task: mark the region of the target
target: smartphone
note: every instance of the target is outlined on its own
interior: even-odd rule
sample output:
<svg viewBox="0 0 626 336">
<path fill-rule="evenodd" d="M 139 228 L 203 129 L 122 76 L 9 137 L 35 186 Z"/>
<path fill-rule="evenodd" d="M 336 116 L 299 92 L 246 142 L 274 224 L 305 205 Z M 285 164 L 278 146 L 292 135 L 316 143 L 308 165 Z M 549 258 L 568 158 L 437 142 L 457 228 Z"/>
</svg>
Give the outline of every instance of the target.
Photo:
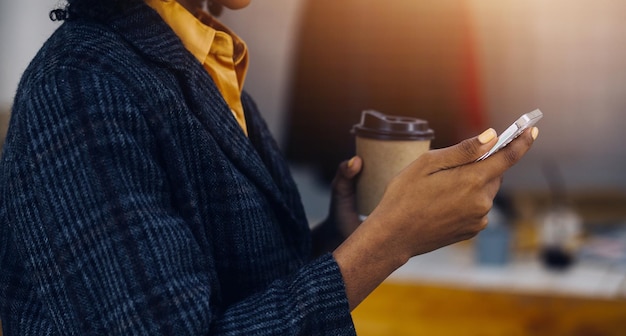
<svg viewBox="0 0 626 336">
<path fill-rule="evenodd" d="M 476 161 L 480 161 L 485 159 L 493 154 L 510 143 L 514 139 L 520 135 L 525 130 L 533 126 L 543 117 L 543 113 L 538 109 L 530 112 L 523 115 L 519 118 L 500 135 L 496 144 L 486 153 Z"/>
</svg>

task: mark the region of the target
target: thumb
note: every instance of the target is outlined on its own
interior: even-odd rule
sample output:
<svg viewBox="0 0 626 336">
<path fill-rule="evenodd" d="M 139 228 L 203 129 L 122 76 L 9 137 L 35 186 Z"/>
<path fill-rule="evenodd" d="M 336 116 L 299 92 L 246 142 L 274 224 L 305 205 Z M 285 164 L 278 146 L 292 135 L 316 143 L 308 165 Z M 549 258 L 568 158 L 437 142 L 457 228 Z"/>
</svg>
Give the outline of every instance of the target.
<svg viewBox="0 0 626 336">
<path fill-rule="evenodd" d="M 485 153 L 495 144 L 497 137 L 497 133 L 493 128 L 489 128 L 479 135 L 475 137 L 464 140 L 456 145 L 441 149 L 431 151 L 434 163 L 439 170 L 443 170 L 452 168 L 467 164 L 476 161 L 479 157 Z"/>
<path fill-rule="evenodd" d="M 351 159 L 347 161 L 341 163 L 333 181 L 333 186 L 337 189 L 349 189 L 354 183 L 354 177 L 360 172 L 363 165 L 363 162 L 360 157 L 356 156 Z"/>
<path fill-rule="evenodd" d="M 362 165 L 362 158 L 356 156 L 349 160 L 341 163 L 332 184 L 333 184 L 333 193 L 339 196 L 349 195 L 353 193 L 354 185 L 355 181 L 354 180 L 355 176 L 361 171 Z"/>
</svg>

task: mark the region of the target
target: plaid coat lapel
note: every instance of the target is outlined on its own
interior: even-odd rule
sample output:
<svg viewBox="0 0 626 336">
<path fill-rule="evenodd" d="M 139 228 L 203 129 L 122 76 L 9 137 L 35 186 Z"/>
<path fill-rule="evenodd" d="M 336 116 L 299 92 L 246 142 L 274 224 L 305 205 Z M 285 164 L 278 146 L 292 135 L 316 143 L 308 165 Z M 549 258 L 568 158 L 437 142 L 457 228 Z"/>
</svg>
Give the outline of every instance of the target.
<svg viewBox="0 0 626 336">
<path fill-rule="evenodd" d="M 308 231 L 308 227 L 296 187 L 291 178 L 277 146 L 265 147 L 264 141 L 270 140 L 275 145 L 265 126 L 248 96 L 244 94 L 243 101 L 250 134 L 250 139 L 245 135 L 232 115 L 229 107 L 222 97 L 212 79 L 197 60 L 188 52 L 175 34 L 150 7 L 142 3 L 115 20 L 110 24 L 146 57 L 175 71 L 186 95 L 191 111 L 218 143 L 223 151 L 242 173 L 255 183 L 274 204 L 281 218 L 289 220 L 288 229 L 299 231 L 293 237 L 308 237 L 303 231 Z M 309 245 L 305 238 L 299 238 L 305 240 L 293 242 L 298 248 L 307 249 Z M 219 101 L 221 104 L 205 104 L 208 100 Z"/>
</svg>

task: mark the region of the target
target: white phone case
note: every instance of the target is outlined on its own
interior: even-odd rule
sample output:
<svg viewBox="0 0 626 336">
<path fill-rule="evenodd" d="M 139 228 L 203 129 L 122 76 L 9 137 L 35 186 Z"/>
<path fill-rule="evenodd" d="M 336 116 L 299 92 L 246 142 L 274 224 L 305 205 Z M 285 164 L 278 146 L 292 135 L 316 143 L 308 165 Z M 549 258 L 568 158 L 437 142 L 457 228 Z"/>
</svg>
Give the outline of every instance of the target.
<svg viewBox="0 0 626 336">
<path fill-rule="evenodd" d="M 543 117 L 543 113 L 538 109 L 537 109 L 523 115 L 519 118 L 500 135 L 496 144 L 486 153 L 476 161 L 480 161 L 485 159 L 493 154 L 510 143 L 514 139 L 520 135 L 523 131 L 537 123 L 537 121 Z"/>
</svg>

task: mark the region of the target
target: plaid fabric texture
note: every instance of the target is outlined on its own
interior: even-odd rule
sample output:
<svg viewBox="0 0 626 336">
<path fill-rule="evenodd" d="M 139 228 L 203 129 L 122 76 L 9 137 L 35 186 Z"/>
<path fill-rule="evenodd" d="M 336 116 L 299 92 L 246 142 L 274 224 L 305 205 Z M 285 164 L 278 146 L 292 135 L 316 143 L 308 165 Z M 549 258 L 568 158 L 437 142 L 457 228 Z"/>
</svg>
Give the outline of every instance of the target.
<svg viewBox="0 0 626 336">
<path fill-rule="evenodd" d="M 354 335 L 340 270 L 330 254 L 310 261 L 310 234 L 298 193 L 288 168 L 251 99 L 245 94 L 243 99 L 250 137 L 245 137 L 209 76 L 157 14 L 142 3 L 105 24 L 79 19 L 63 23 L 35 57 L 21 81 L 0 166 L 0 317 L 6 335 Z"/>
</svg>

